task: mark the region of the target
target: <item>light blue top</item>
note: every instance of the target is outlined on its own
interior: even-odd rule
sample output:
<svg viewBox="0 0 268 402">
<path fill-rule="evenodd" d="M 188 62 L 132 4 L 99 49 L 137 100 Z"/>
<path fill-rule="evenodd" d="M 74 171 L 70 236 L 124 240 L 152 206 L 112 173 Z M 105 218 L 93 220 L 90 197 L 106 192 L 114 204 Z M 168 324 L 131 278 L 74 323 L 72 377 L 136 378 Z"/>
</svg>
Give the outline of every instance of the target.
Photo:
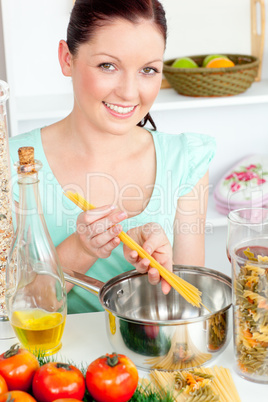
<svg viewBox="0 0 268 402">
<path fill-rule="evenodd" d="M 163 227 L 172 245 L 173 243 L 173 225 L 178 197 L 188 193 L 204 175 L 208 169 L 209 164 L 215 153 L 215 139 L 206 135 L 186 133 L 178 135 L 166 134 L 155 131 L 150 131 L 154 141 L 156 154 L 157 168 L 155 184 L 151 199 L 143 212 L 136 216 L 125 220 L 122 225 L 125 232 L 131 228 L 150 222 L 157 222 Z M 41 160 L 43 167 L 39 173 L 39 189 L 44 215 L 50 235 L 55 247 L 76 230 L 76 220 L 81 210 L 63 194 L 63 190 L 53 173 L 49 165 L 44 152 L 41 139 L 41 129 L 36 129 L 30 132 L 11 138 L 9 143 L 11 159 L 13 199 L 19 201 L 19 192 L 17 182 L 17 175 L 13 165 L 18 159 L 18 148 L 24 146 L 33 146 L 35 150 L 35 159 Z M 107 259 L 99 259 L 86 274 L 105 282 L 116 275 L 134 268 L 124 259 L 122 243 L 120 244 Z M 76 286 L 68 293 L 68 313 L 77 313 L 99 311 L 103 310 L 97 296 L 91 294 L 87 291 Z"/>
</svg>

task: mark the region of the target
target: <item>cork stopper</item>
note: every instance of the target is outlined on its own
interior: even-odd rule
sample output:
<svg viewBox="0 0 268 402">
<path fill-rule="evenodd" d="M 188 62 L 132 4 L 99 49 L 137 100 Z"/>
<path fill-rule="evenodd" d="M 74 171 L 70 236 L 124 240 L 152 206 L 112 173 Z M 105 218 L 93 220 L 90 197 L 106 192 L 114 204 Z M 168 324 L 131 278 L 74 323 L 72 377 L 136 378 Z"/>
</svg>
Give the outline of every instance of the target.
<svg viewBox="0 0 268 402">
<path fill-rule="evenodd" d="M 20 165 L 23 165 L 34 164 L 34 148 L 32 147 L 22 147 L 18 149 L 18 152 Z"/>
<path fill-rule="evenodd" d="M 19 161 L 18 172 L 25 173 L 34 173 L 36 172 L 35 168 L 34 149 L 33 147 L 29 146 L 27 147 L 21 147 L 18 149 Z"/>
</svg>

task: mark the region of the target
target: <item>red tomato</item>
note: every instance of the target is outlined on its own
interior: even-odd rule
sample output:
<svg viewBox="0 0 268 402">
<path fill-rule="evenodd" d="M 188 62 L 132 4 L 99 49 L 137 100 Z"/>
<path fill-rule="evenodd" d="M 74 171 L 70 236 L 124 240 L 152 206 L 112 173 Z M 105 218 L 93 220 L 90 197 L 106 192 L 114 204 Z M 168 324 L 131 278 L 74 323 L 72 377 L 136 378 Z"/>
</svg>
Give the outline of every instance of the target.
<svg viewBox="0 0 268 402">
<path fill-rule="evenodd" d="M 4 353 L 0 355 L 0 373 L 4 378 L 7 384 L 9 391 L 14 390 L 28 391 L 30 389 L 33 377 L 36 370 L 38 369 L 39 365 L 37 358 L 33 354 L 27 350 L 19 347 L 19 345 L 13 345 L 9 350 Z"/>
<path fill-rule="evenodd" d="M 4 394 L 0 395 L 0 402 L 23 402 L 37 402 L 31 395 L 23 391 L 11 391 Z"/>
<path fill-rule="evenodd" d="M 61 399 L 57 399 L 52 402 L 81 402 L 80 400 L 72 398 L 59 398 Z"/>
<path fill-rule="evenodd" d="M 62 363 L 53 362 L 49 362 L 40 367 L 36 372 L 33 379 L 32 386 L 33 394 L 37 400 L 41 400 L 43 402 L 51 402 L 57 399 L 66 398 L 73 398 L 81 401 L 83 399 L 85 391 L 85 380 L 81 371 L 74 366 Z"/>
<path fill-rule="evenodd" d="M 0 375 L 0 395 L 9 391 L 8 390 L 7 384 L 3 376 Z"/>
<path fill-rule="evenodd" d="M 98 402 L 126 402 L 132 397 L 138 384 L 138 372 L 136 367 L 132 361 L 127 357 L 122 354 L 108 354 L 102 356 L 94 361 L 88 366 L 86 374 L 86 382 L 87 388 L 93 398 Z"/>
</svg>

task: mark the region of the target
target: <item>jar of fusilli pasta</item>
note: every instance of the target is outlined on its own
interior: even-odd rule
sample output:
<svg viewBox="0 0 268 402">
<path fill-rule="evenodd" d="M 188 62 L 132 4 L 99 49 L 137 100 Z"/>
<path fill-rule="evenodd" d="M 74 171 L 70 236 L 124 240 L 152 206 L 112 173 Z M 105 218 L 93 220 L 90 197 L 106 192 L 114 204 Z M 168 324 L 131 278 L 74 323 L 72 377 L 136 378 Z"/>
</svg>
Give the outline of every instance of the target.
<svg viewBox="0 0 268 402">
<path fill-rule="evenodd" d="M 234 313 L 234 345 L 235 351 L 236 367 L 238 374 L 247 379 L 255 382 L 264 383 L 268 383 L 268 239 L 259 237 L 259 242 L 255 241 L 249 245 L 245 243 L 231 252 L 231 256 L 233 275 L 233 291 Z"/>
</svg>

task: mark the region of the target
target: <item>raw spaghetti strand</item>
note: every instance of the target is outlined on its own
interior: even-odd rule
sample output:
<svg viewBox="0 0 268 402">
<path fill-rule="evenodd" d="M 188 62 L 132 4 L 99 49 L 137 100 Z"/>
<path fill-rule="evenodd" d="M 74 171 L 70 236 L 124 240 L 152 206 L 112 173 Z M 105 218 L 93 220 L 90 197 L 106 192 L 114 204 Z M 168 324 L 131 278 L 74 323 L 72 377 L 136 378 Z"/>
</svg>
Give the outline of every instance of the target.
<svg viewBox="0 0 268 402">
<path fill-rule="evenodd" d="M 138 255 L 142 258 L 146 258 L 150 261 L 150 265 L 158 270 L 159 274 L 180 294 L 183 298 L 194 306 L 199 307 L 202 305 L 206 308 L 201 301 L 201 292 L 195 287 L 186 281 L 169 271 L 160 264 L 149 254 L 130 237 L 126 233 L 122 231 L 118 236 L 123 243 L 131 249 L 137 251 Z M 92 204 L 88 203 L 82 196 L 77 193 L 73 193 L 70 191 L 68 191 L 63 194 L 68 198 L 84 211 L 96 208 Z"/>
</svg>

